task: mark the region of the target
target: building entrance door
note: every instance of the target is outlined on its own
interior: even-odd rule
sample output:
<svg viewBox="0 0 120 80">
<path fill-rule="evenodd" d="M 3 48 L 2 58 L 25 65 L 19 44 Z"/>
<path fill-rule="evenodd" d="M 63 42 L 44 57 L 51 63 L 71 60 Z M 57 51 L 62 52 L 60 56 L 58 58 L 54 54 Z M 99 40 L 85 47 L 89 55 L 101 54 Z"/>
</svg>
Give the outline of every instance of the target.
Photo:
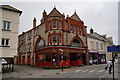
<svg viewBox="0 0 120 80">
<path fill-rule="evenodd" d="M 58 66 L 58 55 L 55 53 L 53 53 L 52 56 L 52 66 Z"/>
<path fill-rule="evenodd" d="M 77 65 L 77 59 L 78 61 L 77 54 L 75 53 L 70 53 L 70 65 L 73 66 Z"/>
</svg>

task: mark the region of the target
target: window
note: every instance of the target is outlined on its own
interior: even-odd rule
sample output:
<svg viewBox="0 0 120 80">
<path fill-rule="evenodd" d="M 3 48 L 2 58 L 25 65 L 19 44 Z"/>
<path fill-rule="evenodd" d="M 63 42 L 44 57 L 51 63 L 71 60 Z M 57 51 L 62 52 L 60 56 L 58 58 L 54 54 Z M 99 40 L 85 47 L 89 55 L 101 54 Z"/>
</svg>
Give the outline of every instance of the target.
<svg viewBox="0 0 120 80">
<path fill-rule="evenodd" d="M 32 33 L 31 30 L 28 34 L 28 39 L 29 41 L 32 37 Z"/>
<path fill-rule="evenodd" d="M 76 33 L 76 26 L 74 26 L 74 33 Z"/>
<path fill-rule="evenodd" d="M 56 23 L 56 21 L 52 21 L 52 29 L 56 29 L 57 28 Z"/>
<path fill-rule="evenodd" d="M 9 44 L 9 39 L 2 38 L 1 43 L 2 46 L 8 46 Z"/>
<path fill-rule="evenodd" d="M 72 32 L 72 25 L 70 25 L 70 32 Z"/>
<path fill-rule="evenodd" d="M 61 54 L 60 52 L 59 58 L 61 62 L 63 60 L 64 61 L 68 61 L 68 54 L 66 53 Z M 62 57 L 63 55 L 63 59 Z"/>
<path fill-rule="evenodd" d="M 58 24 L 58 28 L 61 29 L 62 25 L 62 24 L 59 20 Z"/>
<path fill-rule="evenodd" d="M 28 52 L 31 52 L 32 51 L 32 47 L 31 43 L 28 43 L 27 49 L 28 47 Z"/>
<path fill-rule="evenodd" d="M 78 54 L 78 60 L 84 60 L 81 58 L 83 58 L 82 54 Z"/>
<path fill-rule="evenodd" d="M 44 61 L 47 62 L 51 62 L 51 54 L 45 54 L 45 56 L 43 57 L 45 57 Z"/>
<path fill-rule="evenodd" d="M 97 41 L 96 44 L 96 49 L 99 50 L 99 46 Z"/>
<path fill-rule="evenodd" d="M 57 43 L 57 35 L 53 35 L 52 37 L 52 41 L 54 44 Z"/>
<path fill-rule="evenodd" d="M 44 41 L 42 39 L 38 42 L 37 47 L 37 48 L 44 47 Z"/>
<path fill-rule="evenodd" d="M 62 35 L 59 35 L 59 43 L 62 44 Z"/>
<path fill-rule="evenodd" d="M 39 55 L 36 56 L 37 58 L 36 57 L 37 61 L 41 61 L 40 62 L 44 61 L 44 54 Z"/>
<path fill-rule="evenodd" d="M 91 41 L 91 49 L 94 49 L 94 43 L 95 42 Z"/>
<path fill-rule="evenodd" d="M 101 50 L 103 50 L 103 44 L 101 42 Z"/>
<path fill-rule="evenodd" d="M 79 31 L 79 33 L 82 34 L 82 28 L 80 26 Z"/>
<path fill-rule="evenodd" d="M 12 22 L 7 21 L 3 21 L 3 29 L 8 30 L 10 30 L 10 23 Z"/>
</svg>

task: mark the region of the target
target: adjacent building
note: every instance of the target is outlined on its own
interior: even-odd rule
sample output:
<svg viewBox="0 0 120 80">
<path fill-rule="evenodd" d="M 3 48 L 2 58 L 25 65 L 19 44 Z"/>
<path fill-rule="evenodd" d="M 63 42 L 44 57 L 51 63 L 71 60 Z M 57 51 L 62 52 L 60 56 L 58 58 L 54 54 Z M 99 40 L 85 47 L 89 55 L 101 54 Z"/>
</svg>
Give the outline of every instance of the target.
<svg viewBox="0 0 120 80">
<path fill-rule="evenodd" d="M 84 25 L 84 23 L 79 17 L 76 12 L 71 16 L 69 18 L 68 14 L 66 18 L 65 15 L 60 13 L 56 8 L 53 8 L 53 9 L 49 14 L 44 10 L 42 18 L 40 24 L 36 26 L 36 18 L 34 18 L 33 23 L 33 28 L 27 31 L 28 32 L 23 32 L 22 34 L 18 36 L 18 56 L 16 56 L 16 63 L 21 64 L 27 64 L 35 66 L 50 67 L 52 67 L 50 68 L 65 66 L 63 67 L 78 66 L 84 64 L 84 65 L 88 64 L 88 58 L 87 37 L 87 33 L 86 28 L 88 27 Z"/>
<path fill-rule="evenodd" d="M 105 63 L 109 60 L 111 59 L 112 61 L 112 53 L 108 52 L 107 51 L 107 46 L 112 46 L 113 44 L 113 42 L 112 37 L 106 37 L 106 35 L 101 35 L 95 32 L 94 31 L 91 27 L 90 32 L 90 34 L 88 34 L 88 46 L 89 60 L 89 64 L 101 64 Z"/>
<path fill-rule="evenodd" d="M 10 59 L 14 59 L 14 56 L 17 55 L 17 50 L 18 36 L 19 23 L 19 19 L 22 12 L 22 11 L 19 10 L 11 6 L 7 5 L 0 5 L 0 59 L 4 58 L 8 60 L 8 63 Z"/>
</svg>

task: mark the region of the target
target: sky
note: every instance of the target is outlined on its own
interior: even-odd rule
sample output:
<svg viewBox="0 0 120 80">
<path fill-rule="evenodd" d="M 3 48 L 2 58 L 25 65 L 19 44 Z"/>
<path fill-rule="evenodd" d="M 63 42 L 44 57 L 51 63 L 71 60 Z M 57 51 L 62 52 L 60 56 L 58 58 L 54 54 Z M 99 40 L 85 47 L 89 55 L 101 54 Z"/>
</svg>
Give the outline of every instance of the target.
<svg viewBox="0 0 120 80">
<path fill-rule="evenodd" d="M 25 32 L 33 27 L 33 25 L 32 23 L 35 16 L 37 20 L 37 25 L 39 25 L 42 17 L 43 10 L 45 10 L 47 13 L 48 14 L 51 12 L 54 7 L 55 6 L 60 13 L 65 14 L 65 16 L 69 15 L 70 17 L 74 12 L 76 9 L 76 12 L 80 18 L 80 19 L 84 21 L 84 23 L 87 27 L 87 32 L 89 33 L 90 28 L 93 28 L 94 31 L 102 35 L 103 34 L 107 34 L 107 37 L 113 37 L 114 44 L 118 45 L 118 2 L 109 0 L 111 1 L 110 2 L 108 1 L 104 2 L 106 1 L 97 2 L 99 1 L 92 2 L 84 1 L 79 2 L 75 0 L 74 2 L 72 1 L 67 2 L 69 1 L 63 2 L 65 1 L 58 2 L 50 1 L 36 2 L 38 1 L 24 2 L 2 2 L 2 4 L 8 4 L 22 11 L 23 11 L 21 16 L 20 17 L 19 34 L 22 34 L 20 33 Z"/>
</svg>

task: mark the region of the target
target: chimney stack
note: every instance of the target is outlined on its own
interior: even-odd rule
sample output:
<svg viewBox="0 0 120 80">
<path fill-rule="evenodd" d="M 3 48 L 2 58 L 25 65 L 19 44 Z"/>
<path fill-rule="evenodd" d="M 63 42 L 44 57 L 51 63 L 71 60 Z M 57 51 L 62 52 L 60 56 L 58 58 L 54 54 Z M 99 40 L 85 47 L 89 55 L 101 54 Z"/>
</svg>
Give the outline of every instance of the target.
<svg viewBox="0 0 120 80">
<path fill-rule="evenodd" d="M 33 23 L 33 27 L 36 27 L 36 18 L 34 18 Z"/>
<path fill-rule="evenodd" d="M 92 34 L 94 32 L 92 28 L 90 30 L 90 34 Z"/>
<path fill-rule="evenodd" d="M 46 11 L 44 9 L 43 16 L 43 21 L 45 22 L 47 15 Z"/>
</svg>

